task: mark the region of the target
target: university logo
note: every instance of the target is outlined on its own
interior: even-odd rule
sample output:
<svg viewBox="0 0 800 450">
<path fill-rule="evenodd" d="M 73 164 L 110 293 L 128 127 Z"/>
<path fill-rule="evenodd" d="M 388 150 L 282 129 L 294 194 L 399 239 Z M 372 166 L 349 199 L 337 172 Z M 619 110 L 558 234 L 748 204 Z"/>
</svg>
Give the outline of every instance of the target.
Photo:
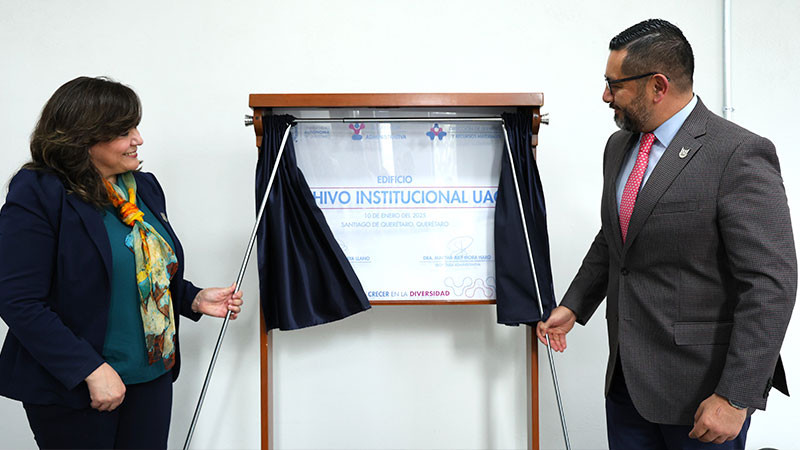
<svg viewBox="0 0 800 450">
<path fill-rule="evenodd" d="M 440 127 L 439 127 L 438 123 L 433 124 L 435 125 L 425 134 L 431 139 L 429 140 L 434 141 L 437 136 L 440 141 L 448 134 Z"/>
<path fill-rule="evenodd" d="M 363 139 L 363 135 L 360 134 L 363 129 L 365 128 L 365 124 L 363 123 L 353 123 L 349 125 L 349 127 L 354 133 L 351 138 L 354 140 L 358 141 Z"/>
</svg>

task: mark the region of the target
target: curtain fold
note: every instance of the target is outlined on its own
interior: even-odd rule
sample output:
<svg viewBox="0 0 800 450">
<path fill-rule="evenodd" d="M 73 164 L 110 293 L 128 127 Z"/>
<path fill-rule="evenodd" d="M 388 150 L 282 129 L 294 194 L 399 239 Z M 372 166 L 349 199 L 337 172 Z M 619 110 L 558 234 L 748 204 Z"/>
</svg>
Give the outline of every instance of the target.
<svg viewBox="0 0 800 450">
<path fill-rule="evenodd" d="M 257 231 L 257 246 L 260 298 L 267 329 L 292 330 L 334 321 L 371 308 L 368 299 L 355 273 L 332 233 L 302 173 L 298 167 L 292 137 L 287 141 L 264 213 Z M 264 133 L 256 169 L 256 210 L 260 205 L 285 131 L 294 119 L 291 115 L 263 117 Z"/>
<path fill-rule="evenodd" d="M 545 200 L 535 159 L 530 147 L 532 135 L 532 110 L 527 109 L 519 112 L 503 114 L 515 167 L 532 250 L 536 275 L 539 287 L 539 294 L 535 289 L 520 215 L 508 153 L 504 147 L 495 214 L 495 249 L 497 292 L 497 311 L 498 323 L 509 325 L 532 324 L 540 320 L 546 320 L 551 310 L 556 306 L 553 285 L 546 217 Z M 537 299 L 541 295 L 544 317 L 540 316 Z"/>
</svg>

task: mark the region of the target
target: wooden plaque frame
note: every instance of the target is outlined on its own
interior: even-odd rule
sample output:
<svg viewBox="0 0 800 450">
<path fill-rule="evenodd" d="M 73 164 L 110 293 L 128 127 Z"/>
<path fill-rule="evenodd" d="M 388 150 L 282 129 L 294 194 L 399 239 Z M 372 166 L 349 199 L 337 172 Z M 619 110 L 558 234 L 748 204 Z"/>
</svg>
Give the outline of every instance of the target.
<svg viewBox="0 0 800 450">
<path fill-rule="evenodd" d="M 452 108 L 485 107 L 524 108 L 533 110 L 533 136 L 530 148 L 535 155 L 541 118 L 540 109 L 543 104 L 543 93 L 416 93 L 410 94 L 400 93 L 362 94 L 250 94 L 249 105 L 253 110 L 253 120 L 257 147 L 261 146 L 263 135 L 262 117 L 271 115 L 274 108 Z M 260 312 L 261 406 L 261 449 L 273 449 L 272 369 L 272 332 L 266 332 L 263 311 Z M 538 369 L 538 341 L 531 327 L 526 327 L 526 349 L 528 392 L 528 449 L 539 450 Z M 462 301 L 390 301 L 372 300 L 371 305 L 449 304 L 495 304 L 494 300 Z"/>
</svg>

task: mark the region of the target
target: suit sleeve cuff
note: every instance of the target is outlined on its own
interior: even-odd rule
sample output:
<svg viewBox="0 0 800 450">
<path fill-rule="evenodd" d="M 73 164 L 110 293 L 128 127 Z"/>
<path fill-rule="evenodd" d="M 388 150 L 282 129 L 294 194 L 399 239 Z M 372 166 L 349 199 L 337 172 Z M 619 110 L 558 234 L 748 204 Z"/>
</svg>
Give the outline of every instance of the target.
<svg viewBox="0 0 800 450">
<path fill-rule="evenodd" d="M 190 282 L 185 280 L 184 292 L 181 310 L 181 315 L 188 318 L 193 321 L 197 322 L 204 314 L 192 310 L 191 306 L 195 298 L 201 289 L 195 286 Z"/>
<path fill-rule="evenodd" d="M 77 387 L 80 383 L 84 382 L 87 377 L 105 362 L 98 354 L 97 357 L 83 365 L 79 370 L 75 371 L 73 376 L 68 379 L 61 381 L 69 391 Z"/>
</svg>

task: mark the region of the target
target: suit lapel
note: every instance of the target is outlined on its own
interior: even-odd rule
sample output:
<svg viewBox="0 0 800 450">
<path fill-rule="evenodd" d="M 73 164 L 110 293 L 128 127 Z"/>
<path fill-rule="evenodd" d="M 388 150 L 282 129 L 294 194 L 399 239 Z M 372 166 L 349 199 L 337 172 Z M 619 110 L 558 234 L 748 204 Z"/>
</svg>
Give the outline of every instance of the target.
<svg viewBox="0 0 800 450">
<path fill-rule="evenodd" d="M 608 219 L 611 224 L 615 247 L 619 253 L 622 251 L 623 245 L 621 234 L 617 201 L 617 180 L 628 151 L 634 144 L 638 138 L 638 134 L 630 133 L 628 139 L 625 138 L 623 147 L 618 147 L 610 157 L 608 168 L 608 176 L 610 180 L 606 184 L 606 189 L 604 193 L 607 209 Z"/>
<path fill-rule="evenodd" d="M 700 149 L 703 143 L 697 138 L 705 134 L 707 120 L 710 113 L 698 98 L 698 104 L 686 120 L 662 156 L 639 194 L 630 220 L 627 237 L 623 251 L 627 250 L 635 239 L 661 197 L 684 168 Z"/>
<path fill-rule="evenodd" d="M 102 258 L 109 281 L 112 279 L 112 257 L 111 248 L 106 229 L 103 222 L 102 212 L 71 194 L 66 197 L 68 202 L 77 213 L 84 225 L 89 236 L 97 248 Z"/>
</svg>

